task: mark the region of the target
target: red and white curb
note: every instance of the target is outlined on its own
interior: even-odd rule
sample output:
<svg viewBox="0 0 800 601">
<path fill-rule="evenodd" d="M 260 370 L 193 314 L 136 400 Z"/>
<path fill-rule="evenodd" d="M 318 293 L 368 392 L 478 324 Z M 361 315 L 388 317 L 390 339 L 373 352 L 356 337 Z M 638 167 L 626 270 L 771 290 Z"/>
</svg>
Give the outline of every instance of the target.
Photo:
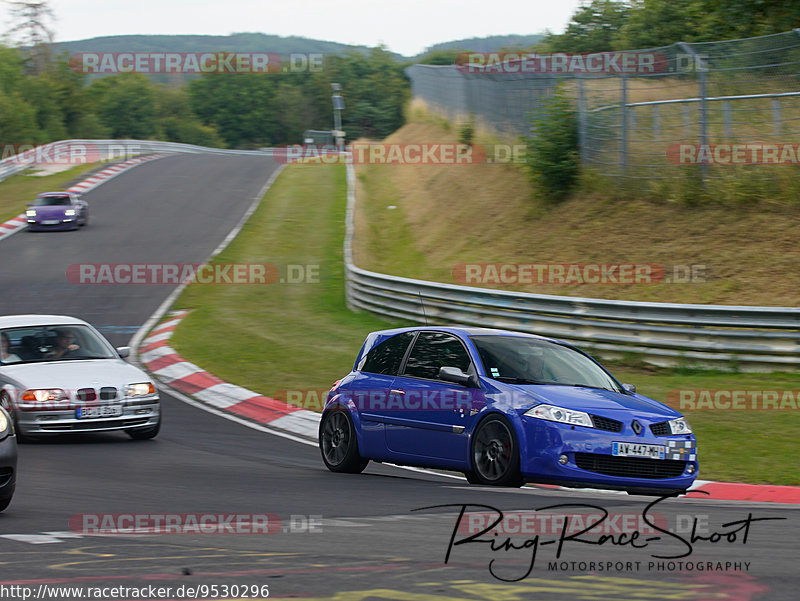
<svg viewBox="0 0 800 601">
<path fill-rule="evenodd" d="M 316 442 L 319 425 L 320 413 L 288 406 L 284 402 L 269 398 L 247 389 L 223 381 L 184 359 L 167 344 L 176 328 L 189 311 L 173 311 L 167 320 L 158 325 L 142 343 L 139 353 L 139 359 L 155 377 L 165 384 L 211 407 L 311 440 Z M 710 480 L 695 480 L 687 498 L 727 501 L 745 501 L 765 503 L 785 503 L 800 504 L 800 486 L 775 486 L 767 484 L 746 484 L 738 482 L 714 482 Z M 554 485 L 533 484 L 537 487 L 569 491 L 577 489 Z M 588 488 L 583 490 L 594 493 L 627 494 L 621 491 L 603 491 Z"/>
<path fill-rule="evenodd" d="M 163 154 L 157 154 L 140 157 L 137 157 L 109 167 L 74 185 L 66 190 L 68 192 L 82 194 L 96 187 L 121 173 L 141 164 L 147 162 L 167 156 Z M 0 240 L 16 233 L 27 227 L 27 221 L 24 213 L 0 224 Z"/>
<path fill-rule="evenodd" d="M 281 401 L 270 398 L 236 385 L 227 383 L 182 358 L 167 344 L 180 321 L 187 315 L 189 311 L 175 311 L 145 338 L 139 351 L 139 359 L 155 377 L 165 384 L 209 406 L 312 441 L 316 441 L 320 417 L 318 413 L 289 406 Z M 800 504 L 800 487 L 792 486 L 760 485 L 696 480 L 687 498 L 700 499 Z M 594 493 L 627 494 L 621 491 L 600 491 L 596 489 L 578 489 Z M 553 485 L 535 485 L 537 487 L 569 491 L 574 489 Z"/>
<path fill-rule="evenodd" d="M 242 387 L 225 382 L 182 358 L 167 344 L 175 329 L 189 311 L 177 311 L 171 313 L 168 320 L 158 325 L 143 341 L 138 351 L 140 362 L 162 383 L 209 406 L 285 432 L 313 440 L 317 438 L 320 414 L 290 406 L 281 401 L 264 396 Z"/>
</svg>

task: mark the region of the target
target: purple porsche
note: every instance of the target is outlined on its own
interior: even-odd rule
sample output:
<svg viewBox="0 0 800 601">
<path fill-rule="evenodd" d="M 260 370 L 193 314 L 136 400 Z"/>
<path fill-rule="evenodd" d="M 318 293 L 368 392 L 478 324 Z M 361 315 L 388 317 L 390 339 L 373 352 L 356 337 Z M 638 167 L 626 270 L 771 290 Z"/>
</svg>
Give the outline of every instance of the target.
<svg viewBox="0 0 800 601">
<path fill-rule="evenodd" d="M 29 204 L 26 215 L 29 231 L 54 230 L 71 230 L 88 224 L 88 204 L 76 194 L 68 192 L 49 192 L 39 194 L 33 203 Z"/>
</svg>

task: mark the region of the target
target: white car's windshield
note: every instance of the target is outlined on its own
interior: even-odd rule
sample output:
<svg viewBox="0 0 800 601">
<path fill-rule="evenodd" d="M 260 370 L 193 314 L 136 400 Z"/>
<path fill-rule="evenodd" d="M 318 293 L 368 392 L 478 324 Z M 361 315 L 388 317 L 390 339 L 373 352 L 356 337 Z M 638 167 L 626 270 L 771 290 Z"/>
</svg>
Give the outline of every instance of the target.
<svg viewBox="0 0 800 601">
<path fill-rule="evenodd" d="M 500 381 L 519 384 L 549 384 L 598 388 L 621 392 L 621 388 L 607 373 L 588 357 L 570 347 L 538 339 L 513 336 L 472 336 L 471 339 L 479 353 L 487 376 Z"/>
<path fill-rule="evenodd" d="M 0 333 L 1 344 L 0 349 L 0 363 L 7 365 L 11 364 L 50 361 L 66 361 L 80 359 L 108 359 L 117 357 L 114 350 L 107 342 L 86 326 L 69 324 L 71 325 L 34 326 L 3 329 Z"/>
</svg>

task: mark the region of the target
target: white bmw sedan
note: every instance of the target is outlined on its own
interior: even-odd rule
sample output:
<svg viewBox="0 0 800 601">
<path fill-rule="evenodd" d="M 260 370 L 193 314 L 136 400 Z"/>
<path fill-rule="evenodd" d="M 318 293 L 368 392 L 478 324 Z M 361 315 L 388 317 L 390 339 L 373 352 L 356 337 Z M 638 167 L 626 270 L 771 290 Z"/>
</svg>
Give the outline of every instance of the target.
<svg viewBox="0 0 800 601">
<path fill-rule="evenodd" d="M 157 436 L 161 421 L 159 396 L 151 379 L 141 370 L 123 360 L 129 353 L 129 347 L 114 348 L 92 325 L 77 318 L 51 315 L 0 316 L 0 403 L 12 417 L 18 441 L 22 442 L 32 435 L 79 432 L 122 430 L 135 439 L 148 439 Z"/>
</svg>

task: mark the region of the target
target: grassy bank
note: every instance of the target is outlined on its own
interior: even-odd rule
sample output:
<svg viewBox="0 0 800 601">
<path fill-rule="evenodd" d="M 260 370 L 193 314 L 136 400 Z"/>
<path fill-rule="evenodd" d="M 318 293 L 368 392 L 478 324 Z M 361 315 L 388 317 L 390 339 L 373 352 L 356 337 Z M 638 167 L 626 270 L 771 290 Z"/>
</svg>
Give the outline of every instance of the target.
<svg viewBox="0 0 800 601">
<path fill-rule="evenodd" d="M 299 265 L 313 273 L 318 265 L 320 282 L 282 283 L 260 286 L 191 285 L 180 298 L 176 307 L 194 310 L 173 337 L 174 345 L 185 357 L 224 379 L 269 395 L 279 395 L 280 391 L 328 389 L 334 381 L 348 372 L 367 332 L 394 325 L 370 315 L 352 313 L 345 307 L 342 247 L 345 209 L 345 170 L 343 166 L 293 165 L 284 170 L 237 238 L 214 261 L 220 263 L 244 263 L 275 264 L 285 280 L 285 265 Z"/>
<path fill-rule="evenodd" d="M 46 176 L 27 175 L 23 173 L 14 175 L 0 182 L 0 223 L 24 212 L 27 203 L 32 202 L 36 195 L 42 192 L 63 190 L 75 179 L 81 175 L 95 168 L 98 164 L 87 164 L 76 166 L 64 171 Z"/>
<path fill-rule="evenodd" d="M 367 331 L 393 325 L 368 314 L 353 314 L 345 307 L 343 286 L 342 241 L 344 233 L 345 183 L 342 166 L 295 165 L 285 168 L 236 240 L 216 259 L 216 263 L 273 263 L 277 265 L 319 265 L 320 283 L 276 284 L 265 286 L 235 286 L 191 285 L 179 299 L 176 307 L 193 311 L 177 330 L 172 342 L 183 356 L 221 378 L 268 395 L 282 397 L 286 390 L 323 391 L 351 368 L 354 357 Z M 800 457 L 800 413 L 779 412 L 687 411 L 700 442 L 702 479 L 800 485 L 796 466 Z M 713 389 L 800 390 L 800 375 L 776 374 L 725 374 L 611 366 L 611 371 L 622 381 L 636 384 L 641 393 L 663 401 L 672 390 L 707 388 Z M 400 262 L 405 257 L 386 257 Z"/>
<path fill-rule="evenodd" d="M 484 163 L 475 165 L 359 165 L 358 214 L 355 260 L 360 267 L 394 275 L 453 283 L 464 283 L 453 269 L 462 264 L 582 264 L 631 263 L 661 266 L 673 282 L 659 281 L 649 284 L 575 283 L 505 284 L 483 271 L 486 277 L 468 284 L 546 294 L 663 302 L 789 306 L 800 305 L 800 277 L 796 239 L 800 224 L 800 204 L 743 203 L 736 206 L 715 205 L 687 206 L 681 203 L 648 201 L 645 191 L 622 198 L 617 191 L 583 193 L 554 206 L 537 200 L 525 170 L 518 165 Z M 384 141 L 388 143 L 457 143 L 458 129 L 437 118 L 412 113 L 410 122 Z M 686 266 L 696 266 L 694 281 L 688 281 Z"/>
</svg>

